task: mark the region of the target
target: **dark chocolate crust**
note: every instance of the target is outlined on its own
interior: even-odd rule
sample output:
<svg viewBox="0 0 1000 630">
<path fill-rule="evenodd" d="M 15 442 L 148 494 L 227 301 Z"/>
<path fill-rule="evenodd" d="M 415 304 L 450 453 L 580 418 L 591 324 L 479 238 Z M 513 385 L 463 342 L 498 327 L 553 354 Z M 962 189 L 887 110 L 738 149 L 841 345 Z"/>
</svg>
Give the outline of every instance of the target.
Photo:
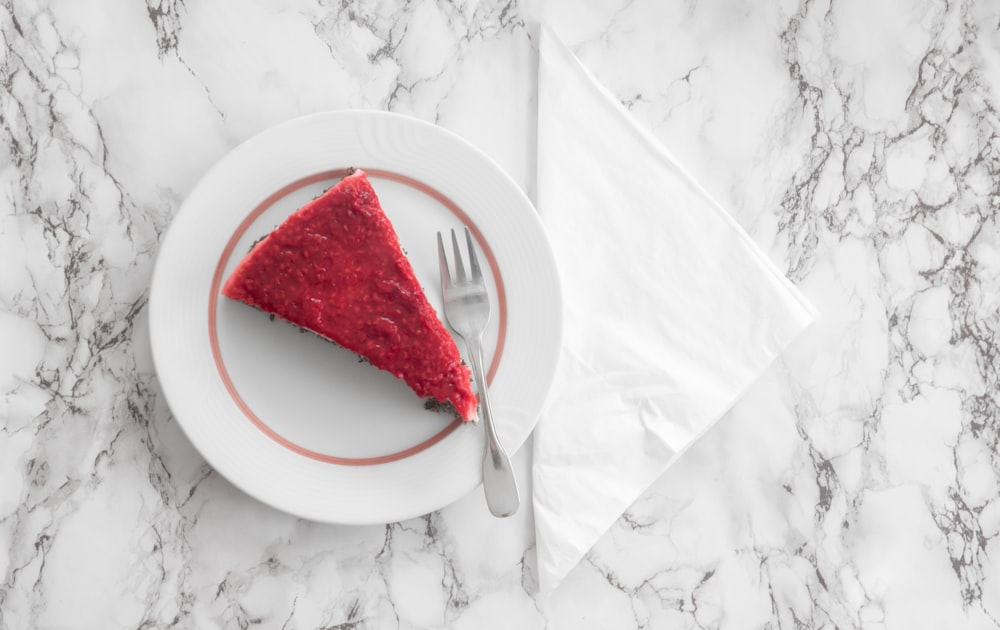
<svg viewBox="0 0 1000 630">
<path fill-rule="evenodd" d="M 456 420 L 461 418 L 457 411 L 450 402 L 442 402 L 432 398 L 424 399 L 424 409 L 438 413 L 444 413 L 453 416 Z M 311 334 L 324 341 L 343 350 L 343 346 L 330 339 L 311 330 L 297 326 L 300 333 L 306 333 Z M 291 323 L 271 313 L 267 313 L 269 321 L 279 321 L 287 325 Z M 372 365 L 367 358 L 352 352 L 360 363 Z M 263 313 L 263 310 L 254 305 L 248 305 L 256 310 Z"/>
</svg>

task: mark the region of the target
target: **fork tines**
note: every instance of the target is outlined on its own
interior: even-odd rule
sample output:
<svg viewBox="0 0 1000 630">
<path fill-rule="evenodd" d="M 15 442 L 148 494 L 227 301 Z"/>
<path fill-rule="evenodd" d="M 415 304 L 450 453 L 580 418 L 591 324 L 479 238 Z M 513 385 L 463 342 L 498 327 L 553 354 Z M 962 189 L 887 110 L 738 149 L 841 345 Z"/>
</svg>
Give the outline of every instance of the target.
<svg viewBox="0 0 1000 630">
<path fill-rule="evenodd" d="M 453 252 L 455 260 L 455 276 L 454 283 L 459 284 L 469 281 L 455 229 L 451 229 L 451 237 Z M 479 263 L 470 229 L 464 226 L 471 278 L 473 282 L 481 282 L 482 278 L 481 268 Z M 448 270 L 450 269 L 441 234 L 439 231 L 437 237 L 438 251 L 442 285 L 447 288 L 453 284 L 451 276 Z"/>
</svg>

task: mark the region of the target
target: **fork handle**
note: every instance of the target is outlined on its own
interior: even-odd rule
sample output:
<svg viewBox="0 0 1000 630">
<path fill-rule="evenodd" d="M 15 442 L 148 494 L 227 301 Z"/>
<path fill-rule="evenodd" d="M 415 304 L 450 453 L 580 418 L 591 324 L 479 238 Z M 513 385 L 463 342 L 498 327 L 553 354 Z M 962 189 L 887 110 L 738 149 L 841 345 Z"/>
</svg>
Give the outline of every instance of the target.
<svg viewBox="0 0 1000 630">
<path fill-rule="evenodd" d="M 488 506 L 493 516 L 506 517 L 515 513 L 519 506 L 518 487 L 510 459 L 501 443 L 494 424 L 485 375 L 481 336 L 476 336 L 466 340 L 473 375 L 479 394 L 479 410 L 485 426 L 486 443 L 483 461 L 483 477 L 484 491 Z"/>
</svg>

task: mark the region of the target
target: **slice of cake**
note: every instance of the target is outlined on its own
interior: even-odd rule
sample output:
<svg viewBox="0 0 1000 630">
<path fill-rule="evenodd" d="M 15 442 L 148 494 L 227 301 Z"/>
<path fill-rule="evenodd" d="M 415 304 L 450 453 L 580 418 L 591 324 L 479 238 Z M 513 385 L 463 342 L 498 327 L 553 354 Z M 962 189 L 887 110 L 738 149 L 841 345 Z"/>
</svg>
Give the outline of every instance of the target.
<svg viewBox="0 0 1000 630">
<path fill-rule="evenodd" d="M 253 246 L 225 282 L 222 293 L 331 340 L 408 383 L 418 396 L 450 404 L 463 420 L 474 419 L 478 402 L 470 387 L 470 372 L 461 359 L 458 348 L 425 296 L 364 171 L 355 170 L 336 185 L 303 206 Z"/>
</svg>

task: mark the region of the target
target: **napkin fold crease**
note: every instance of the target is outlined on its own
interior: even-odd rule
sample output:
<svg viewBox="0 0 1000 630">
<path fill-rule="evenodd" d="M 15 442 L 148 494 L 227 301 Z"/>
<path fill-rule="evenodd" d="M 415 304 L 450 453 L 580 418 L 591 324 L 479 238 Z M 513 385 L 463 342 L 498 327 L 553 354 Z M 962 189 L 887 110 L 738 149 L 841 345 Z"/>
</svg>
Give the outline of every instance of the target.
<svg viewBox="0 0 1000 630">
<path fill-rule="evenodd" d="M 563 285 L 564 341 L 551 394 L 534 435 L 532 478 L 540 593 L 550 594 L 616 520 L 675 460 L 729 409 L 769 365 L 814 319 L 814 310 L 726 211 L 717 205 L 673 157 L 590 73 L 545 25 L 541 30 L 539 66 L 537 208 L 547 229 Z"/>
</svg>

